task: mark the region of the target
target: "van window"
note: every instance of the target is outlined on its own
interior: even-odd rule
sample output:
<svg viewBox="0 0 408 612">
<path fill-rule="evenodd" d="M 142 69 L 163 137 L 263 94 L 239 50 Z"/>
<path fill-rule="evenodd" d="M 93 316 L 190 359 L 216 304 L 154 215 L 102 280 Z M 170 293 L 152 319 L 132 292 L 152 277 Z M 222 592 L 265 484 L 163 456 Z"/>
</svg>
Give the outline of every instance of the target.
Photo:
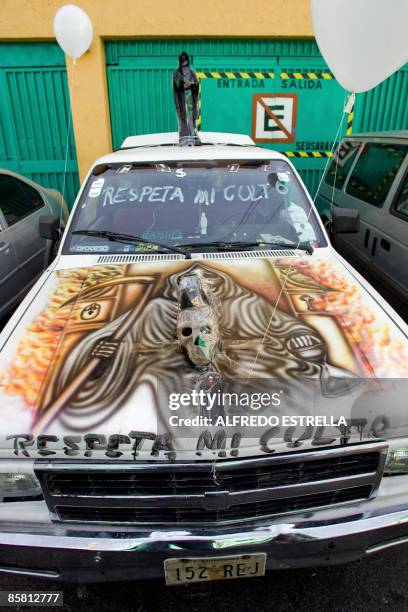
<svg viewBox="0 0 408 612">
<path fill-rule="evenodd" d="M 340 190 L 343 188 L 345 181 L 359 149 L 361 143 L 356 141 L 345 141 L 340 144 L 338 149 L 334 155 L 325 177 L 325 183 Z"/>
<path fill-rule="evenodd" d="M 395 206 L 393 210 L 401 216 L 402 216 L 408 220 L 408 175 L 407 175 L 401 189 L 396 201 Z"/>
<path fill-rule="evenodd" d="M 11 175 L 0 175 L 0 207 L 3 213 L 7 223 L 10 226 L 45 205 L 39 193 L 34 188 Z"/>
<path fill-rule="evenodd" d="M 348 182 L 345 192 L 376 207 L 381 207 L 383 204 L 404 158 L 408 151 L 408 146 L 388 143 L 370 143 L 364 145 Z"/>
</svg>

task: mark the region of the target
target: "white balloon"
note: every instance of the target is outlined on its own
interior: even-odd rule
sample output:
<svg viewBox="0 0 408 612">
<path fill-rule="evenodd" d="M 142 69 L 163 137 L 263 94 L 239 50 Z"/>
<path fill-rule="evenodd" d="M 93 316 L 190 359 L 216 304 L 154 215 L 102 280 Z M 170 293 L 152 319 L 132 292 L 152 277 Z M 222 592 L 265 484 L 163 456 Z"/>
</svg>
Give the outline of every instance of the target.
<svg viewBox="0 0 408 612">
<path fill-rule="evenodd" d="M 338 82 L 348 91 L 357 93 L 369 90 L 387 78 L 408 61 L 408 0 L 312 0 L 312 18 L 316 40 L 323 56 Z"/>
<path fill-rule="evenodd" d="M 74 60 L 80 57 L 88 50 L 91 45 L 93 37 L 93 28 L 92 23 L 86 12 L 79 7 L 74 5 L 69 4 L 61 7 L 55 15 L 53 23 L 54 32 L 58 43 L 65 53 L 67 55 L 73 58 Z"/>
</svg>

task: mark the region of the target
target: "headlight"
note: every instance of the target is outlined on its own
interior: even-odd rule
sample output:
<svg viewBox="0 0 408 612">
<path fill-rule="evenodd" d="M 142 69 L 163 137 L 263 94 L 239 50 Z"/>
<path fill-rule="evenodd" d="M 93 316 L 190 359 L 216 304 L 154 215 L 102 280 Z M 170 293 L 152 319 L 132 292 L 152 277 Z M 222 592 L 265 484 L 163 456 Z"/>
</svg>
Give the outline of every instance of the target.
<svg viewBox="0 0 408 612">
<path fill-rule="evenodd" d="M 400 474 L 408 474 L 408 440 L 400 440 L 395 442 L 391 442 L 389 448 L 385 466 L 384 473 L 389 475 Z"/>
<path fill-rule="evenodd" d="M 3 500 L 12 501 L 14 497 L 17 500 L 23 497 L 35 497 L 41 494 L 41 488 L 37 479 L 33 474 L 25 473 L 0 473 L 0 499 Z"/>
</svg>

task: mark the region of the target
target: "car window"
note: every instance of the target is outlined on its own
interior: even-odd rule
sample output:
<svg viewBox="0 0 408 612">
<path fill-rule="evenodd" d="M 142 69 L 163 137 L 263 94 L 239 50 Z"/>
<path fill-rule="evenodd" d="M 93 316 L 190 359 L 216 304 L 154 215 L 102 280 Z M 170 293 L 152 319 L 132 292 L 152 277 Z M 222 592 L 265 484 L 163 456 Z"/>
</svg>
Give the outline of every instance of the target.
<svg viewBox="0 0 408 612">
<path fill-rule="evenodd" d="M 326 242 L 305 191 L 289 164 L 283 160 L 259 160 L 186 161 L 97 167 L 83 191 L 77 206 L 64 249 L 65 253 L 102 252 L 127 252 L 146 250 L 146 245 L 112 241 L 103 236 L 83 235 L 83 231 L 107 231 L 141 236 L 144 240 L 157 241 L 170 246 L 197 245 L 210 242 L 216 248 L 217 242 L 239 243 L 268 242 L 281 243 L 306 242 L 313 246 L 326 246 Z"/>
<path fill-rule="evenodd" d="M 364 146 L 354 167 L 346 188 L 346 193 L 358 198 L 376 207 L 382 207 L 391 186 L 404 158 L 408 151 L 408 146 L 388 143 L 367 143 Z"/>
<path fill-rule="evenodd" d="M 0 207 L 9 226 L 13 225 L 25 217 L 31 214 L 43 206 L 44 203 L 39 192 L 27 184 L 10 175 L 0 175 Z"/>
<path fill-rule="evenodd" d="M 341 190 L 343 187 L 351 167 L 355 159 L 360 146 L 362 142 L 356 141 L 343 141 L 333 157 L 325 177 L 325 183 L 331 186 L 335 186 L 335 188 Z"/>
<path fill-rule="evenodd" d="M 393 211 L 397 213 L 402 217 L 408 220 L 408 175 L 407 175 L 400 191 L 394 206 Z"/>
</svg>

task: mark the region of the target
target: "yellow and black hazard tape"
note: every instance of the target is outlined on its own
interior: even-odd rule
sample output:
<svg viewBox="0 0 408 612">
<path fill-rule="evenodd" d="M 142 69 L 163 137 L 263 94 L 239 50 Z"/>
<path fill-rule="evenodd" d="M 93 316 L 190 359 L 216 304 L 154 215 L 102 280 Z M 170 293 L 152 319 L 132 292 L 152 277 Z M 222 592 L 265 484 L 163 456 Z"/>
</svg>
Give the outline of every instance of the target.
<svg viewBox="0 0 408 612">
<path fill-rule="evenodd" d="M 271 79 L 275 78 L 275 74 L 274 70 L 256 70 L 252 69 L 251 71 L 197 71 L 196 74 L 199 79 Z"/>
<path fill-rule="evenodd" d="M 222 71 L 218 70 L 214 71 L 203 70 L 199 70 L 196 72 L 198 79 L 255 79 L 271 79 L 275 78 L 275 73 L 274 69 L 250 69 L 252 70 L 232 71 Z M 279 73 L 280 79 L 288 79 L 303 80 L 307 79 L 312 80 L 329 80 L 334 79 L 334 75 L 328 71 L 296 71 L 285 69 Z"/>
<path fill-rule="evenodd" d="M 404 153 L 401 153 L 401 150 L 392 145 L 385 144 L 387 145 L 384 146 L 383 144 L 383 148 L 392 155 L 401 159 L 401 156 L 404 157 Z"/>
<path fill-rule="evenodd" d="M 348 184 L 347 189 L 348 192 L 348 186 L 350 186 L 363 193 L 364 193 L 369 196 L 376 197 L 377 193 L 378 192 L 369 188 L 365 185 L 361 183 L 358 179 L 351 177 Z"/>
<path fill-rule="evenodd" d="M 349 185 L 353 187 L 357 190 L 370 196 L 374 199 L 378 198 L 382 193 L 385 187 L 389 188 L 389 182 L 394 179 L 398 172 L 400 167 L 400 163 L 398 163 L 390 170 L 386 173 L 376 188 L 377 189 L 372 189 L 366 185 L 362 183 L 356 178 L 350 177 Z"/>
<path fill-rule="evenodd" d="M 346 135 L 348 136 L 352 134 L 352 129 L 354 116 L 354 112 L 353 111 L 348 114 L 346 131 Z"/>
<path fill-rule="evenodd" d="M 285 79 L 308 80 L 306 79 L 313 80 L 319 79 L 323 80 L 327 80 L 334 79 L 334 75 L 328 71 L 315 72 L 309 71 L 291 71 L 282 69 L 280 73 L 280 78 Z"/>
<path fill-rule="evenodd" d="M 198 116 L 196 122 L 196 126 L 199 131 L 201 128 L 202 121 L 201 114 L 201 85 L 199 81 L 199 88 L 198 107 Z"/>
<path fill-rule="evenodd" d="M 287 151 L 283 153 L 288 157 L 303 158 L 328 158 L 332 156 L 332 152 L 330 151 L 313 151 L 309 152 L 303 151 Z"/>
<path fill-rule="evenodd" d="M 390 179 L 393 179 L 397 174 L 400 168 L 401 162 L 398 162 L 391 170 L 386 173 L 380 182 L 376 190 L 376 195 L 382 192 L 382 191 L 384 187 L 388 187 Z"/>
</svg>

